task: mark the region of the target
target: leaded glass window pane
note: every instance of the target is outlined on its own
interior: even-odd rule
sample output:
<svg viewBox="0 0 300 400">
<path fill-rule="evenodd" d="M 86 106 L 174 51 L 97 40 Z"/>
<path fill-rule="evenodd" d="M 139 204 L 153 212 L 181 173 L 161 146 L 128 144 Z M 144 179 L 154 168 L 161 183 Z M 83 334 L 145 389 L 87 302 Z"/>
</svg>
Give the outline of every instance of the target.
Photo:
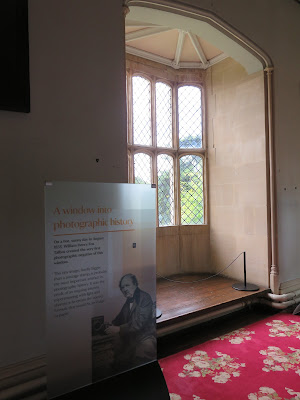
<svg viewBox="0 0 300 400">
<path fill-rule="evenodd" d="M 163 82 L 156 82 L 156 123 L 157 145 L 159 147 L 164 147 L 168 148 L 172 147 L 172 102 L 171 87 Z"/>
<path fill-rule="evenodd" d="M 201 95 L 201 89 L 197 87 L 191 86 L 181 86 L 178 90 L 178 109 L 179 131 L 179 148 L 202 148 L 202 118 Z"/>
<path fill-rule="evenodd" d="M 134 155 L 134 175 L 135 183 L 142 184 L 151 184 L 151 158 L 148 154 L 142 153 L 138 153 Z"/>
<path fill-rule="evenodd" d="M 141 145 L 151 145 L 151 88 L 150 81 L 140 76 L 132 76 L 132 85 L 133 107 L 133 143 Z"/>
<path fill-rule="evenodd" d="M 203 188 L 203 161 L 200 156 L 192 155 L 187 155 L 180 158 L 180 187 L 181 209 L 181 225 L 189 225 L 204 224 L 204 211 Z"/>
<path fill-rule="evenodd" d="M 173 159 L 171 156 L 164 154 L 160 154 L 157 158 L 157 164 L 158 194 L 158 212 L 159 226 L 165 226 L 174 225 L 174 174 Z"/>
</svg>

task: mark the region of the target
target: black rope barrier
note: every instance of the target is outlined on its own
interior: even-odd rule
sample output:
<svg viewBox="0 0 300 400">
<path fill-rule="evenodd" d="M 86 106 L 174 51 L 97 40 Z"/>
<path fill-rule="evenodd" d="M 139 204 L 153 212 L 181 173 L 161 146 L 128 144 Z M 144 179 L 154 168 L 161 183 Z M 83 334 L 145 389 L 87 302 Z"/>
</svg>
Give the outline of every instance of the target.
<svg viewBox="0 0 300 400">
<path fill-rule="evenodd" d="M 192 281 L 184 281 L 174 280 L 161 275 L 157 273 L 156 274 L 157 277 L 164 279 L 171 282 L 178 283 L 186 284 L 191 283 L 196 283 L 201 281 L 205 281 L 219 275 L 231 266 L 244 252 L 241 252 L 231 263 L 222 270 L 217 273 L 206 278 L 196 280 Z"/>
</svg>

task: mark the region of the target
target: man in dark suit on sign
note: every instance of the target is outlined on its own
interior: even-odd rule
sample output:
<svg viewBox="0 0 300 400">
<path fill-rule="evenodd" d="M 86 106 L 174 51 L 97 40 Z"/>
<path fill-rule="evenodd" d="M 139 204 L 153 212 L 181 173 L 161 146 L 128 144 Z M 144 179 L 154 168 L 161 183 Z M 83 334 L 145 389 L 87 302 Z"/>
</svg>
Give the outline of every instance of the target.
<svg viewBox="0 0 300 400">
<path fill-rule="evenodd" d="M 132 274 L 126 274 L 121 279 L 119 285 L 121 291 L 125 297 L 126 301 L 121 310 L 112 323 L 106 330 L 106 334 L 112 334 L 117 336 L 115 348 L 115 359 L 114 363 L 117 370 L 125 370 L 152 361 L 156 359 L 156 339 L 155 316 L 154 305 L 150 295 L 138 288 L 138 282 L 136 276 Z"/>
</svg>

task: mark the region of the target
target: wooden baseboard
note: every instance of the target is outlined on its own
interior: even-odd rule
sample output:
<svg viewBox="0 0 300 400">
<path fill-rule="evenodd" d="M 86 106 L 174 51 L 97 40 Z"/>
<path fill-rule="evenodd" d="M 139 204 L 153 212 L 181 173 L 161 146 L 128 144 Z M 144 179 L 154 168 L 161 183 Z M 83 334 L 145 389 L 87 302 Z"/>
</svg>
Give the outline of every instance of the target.
<svg viewBox="0 0 300 400">
<path fill-rule="evenodd" d="M 5 367 L 0 368 L 0 400 L 15 400 L 19 399 L 30 400 L 42 400 L 47 398 L 46 387 L 46 359 L 44 355 L 43 356 L 28 360 Z"/>
</svg>

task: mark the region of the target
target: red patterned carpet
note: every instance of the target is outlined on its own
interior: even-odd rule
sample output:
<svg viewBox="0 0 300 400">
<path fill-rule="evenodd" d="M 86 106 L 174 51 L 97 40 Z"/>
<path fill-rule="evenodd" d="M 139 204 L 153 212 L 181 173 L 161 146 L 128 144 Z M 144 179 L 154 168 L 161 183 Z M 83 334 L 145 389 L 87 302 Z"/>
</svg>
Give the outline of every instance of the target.
<svg viewBox="0 0 300 400">
<path fill-rule="evenodd" d="M 159 360 L 170 394 L 171 400 L 267 400 L 271 399 L 278 400 L 300 400 L 300 316 L 287 313 L 280 313 L 253 324 L 171 356 Z"/>
</svg>

